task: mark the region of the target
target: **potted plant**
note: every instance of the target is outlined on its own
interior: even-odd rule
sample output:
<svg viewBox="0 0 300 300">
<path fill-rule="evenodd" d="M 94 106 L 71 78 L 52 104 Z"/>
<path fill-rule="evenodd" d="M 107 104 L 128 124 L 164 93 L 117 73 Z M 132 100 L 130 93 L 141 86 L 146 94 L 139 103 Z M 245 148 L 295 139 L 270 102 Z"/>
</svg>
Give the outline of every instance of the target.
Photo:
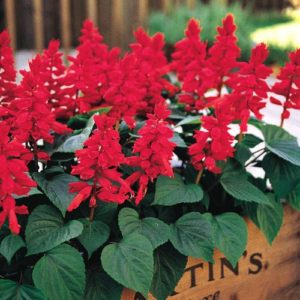
<svg viewBox="0 0 300 300">
<path fill-rule="evenodd" d="M 0 116 L 0 206 L 0 299 L 117 299 L 131 297 L 130 290 L 138 292 L 145 297 L 150 293 L 159 300 L 178 294 L 177 284 L 184 273 L 188 258 L 191 266 L 192 257 L 206 261 L 211 269 L 221 256 L 214 255 L 215 247 L 224 254 L 223 265 L 235 272 L 239 259 L 246 258 L 252 266 L 259 260 L 255 253 L 246 253 L 247 233 L 254 230 L 251 221 L 261 230 L 271 245 L 283 222 L 284 202 L 293 207 L 293 213 L 288 209 L 286 224 L 296 228 L 300 199 L 300 149 L 296 138 L 282 128 L 291 110 L 300 108 L 299 96 L 300 50 L 290 53 L 290 60 L 282 69 L 274 86 L 269 86 L 267 79 L 273 70 L 263 64 L 268 54 L 266 45 L 261 44 L 255 47 L 248 62 L 239 61 L 240 50 L 236 44 L 235 27 L 232 15 L 228 15 L 218 29 L 216 40 L 211 49 L 201 40 L 199 23 L 190 19 L 183 39 L 177 43 L 170 63 L 165 59 L 163 35 L 159 33 L 150 38 L 141 28 L 135 32 L 136 41 L 129 52 L 121 57 L 119 48 L 108 49 L 98 31 L 90 20 L 84 23 L 76 56 L 68 58 L 69 66 L 63 64 L 58 41 L 51 41 L 48 48 L 29 63 L 29 69 L 21 71 L 22 81 L 17 83 L 7 31 L 0 34 L 1 81 Z M 280 126 L 264 124 L 262 112 L 268 100 L 282 108 Z M 217 290 L 204 299 L 217 299 L 221 293 Z M 258 177 L 252 167 L 264 170 L 264 177 Z"/>
</svg>

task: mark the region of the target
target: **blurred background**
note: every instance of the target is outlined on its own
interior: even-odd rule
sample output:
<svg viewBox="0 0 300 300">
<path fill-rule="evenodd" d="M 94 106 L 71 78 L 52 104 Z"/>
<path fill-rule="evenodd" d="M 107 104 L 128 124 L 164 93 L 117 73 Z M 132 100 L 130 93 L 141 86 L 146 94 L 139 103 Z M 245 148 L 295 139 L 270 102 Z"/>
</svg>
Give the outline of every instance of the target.
<svg viewBox="0 0 300 300">
<path fill-rule="evenodd" d="M 216 33 L 215 27 L 221 23 L 222 18 L 229 12 L 234 13 L 238 29 L 239 45 L 242 49 L 242 58 L 246 59 L 249 55 L 251 49 L 255 43 L 262 41 L 268 42 L 271 52 L 268 63 L 280 65 L 287 59 L 286 52 L 300 46 L 300 0 L 180 0 L 0 0 L 0 29 L 7 27 L 11 35 L 13 48 L 22 56 L 17 56 L 17 63 L 22 64 L 25 55 L 29 56 L 36 51 L 40 52 L 52 38 L 60 39 L 64 50 L 68 52 L 77 45 L 82 23 L 86 18 L 92 19 L 98 26 L 107 43 L 111 46 L 119 46 L 125 51 L 133 38 L 132 31 L 140 25 L 146 28 L 151 34 L 160 31 L 165 33 L 167 44 L 166 51 L 169 53 L 176 42 L 183 37 L 183 33 L 188 19 L 192 17 L 199 19 L 203 28 L 202 37 L 211 44 Z M 24 49 L 32 50 L 23 52 Z"/>
</svg>

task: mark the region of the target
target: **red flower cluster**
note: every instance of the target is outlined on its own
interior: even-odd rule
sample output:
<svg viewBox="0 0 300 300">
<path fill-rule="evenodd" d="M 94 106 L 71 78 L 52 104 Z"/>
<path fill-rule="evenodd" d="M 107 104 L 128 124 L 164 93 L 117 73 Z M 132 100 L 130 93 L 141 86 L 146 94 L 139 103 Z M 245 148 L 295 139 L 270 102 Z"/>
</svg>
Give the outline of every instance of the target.
<svg viewBox="0 0 300 300">
<path fill-rule="evenodd" d="M 221 96 L 221 90 L 226 81 L 231 75 L 232 71 L 237 65 L 237 59 L 240 54 L 240 50 L 236 43 L 238 42 L 235 33 L 236 27 L 234 23 L 233 16 L 229 14 L 223 21 L 223 26 L 217 28 L 219 34 L 214 44 L 207 53 L 207 45 L 201 41 L 200 36 L 201 30 L 198 23 L 193 19 L 189 22 L 185 33 L 187 37 L 175 44 L 175 51 L 172 56 L 173 58 L 173 69 L 177 72 L 179 81 L 182 81 L 182 93 L 179 97 L 180 102 L 185 103 L 187 112 L 194 109 L 199 110 L 213 105 L 210 102 L 216 97 L 208 97 L 204 95 L 208 90 L 213 89 L 217 91 L 217 96 Z"/>
<path fill-rule="evenodd" d="M 77 55 L 74 57 L 68 57 L 71 64 L 68 70 L 68 78 L 74 85 L 74 95 L 76 107 L 76 112 L 84 113 L 95 107 L 108 105 L 103 102 L 103 97 L 111 82 L 109 76 L 109 75 L 116 64 L 118 65 L 120 49 L 116 48 L 109 51 L 107 46 L 103 42 L 103 38 L 91 20 L 86 20 L 81 31 L 80 44 L 77 48 Z"/>
<path fill-rule="evenodd" d="M 19 143 L 15 140 L 10 140 L 9 133 L 9 126 L 2 122 L 0 125 L 0 164 L 1 168 L 0 177 L 0 206 L 2 210 L 0 213 L 0 229 L 8 217 L 10 231 L 16 234 L 20 233 L 20 227 L 16 215 L 19 214 L 28 214 L 27 206 L 22 205 L 17 207 L 13 195 L 26 195 L 29 191 L 31 187 L 35 187 L 36 183 L 27 176 L 28 169 L 26 165 L 32 158 L 32 154 Z"/>
<path fill-rule="evenodd" d="M 7 107 L 12 99 L 14 98 L 15 86 L 16 72 L 14 68 L 14 62 L 12 50 L 9 45 L 10 41 L 9 35 L 7 31 L 0 32 L 0 71 L 1 69 L 0 76 L 0 118 L 10 115 Z"/>
<path fill-rule="evenodd" d="M 96 199 L 107 202 L 116 202 L 120 204 L 124 202 L 129 197 L 132 192 L 130 188 L 122 178 L 120 173 L 117 169 L 124 160 L 124 156 L 121 151 L 121 146 L 119 143 L 119 133 L 113 127 L 116 121 L 115 119 L 108 117 L 104 115 L 100 116 L 96 115 L 94 118 L 97 128 L 84 144 L 85 148 L 75 152 L 79 163 L 73 167 L 72 174 L 79 175 L 82 181 L 76 182 L 70 184 L 70 192 L 79 192 L 73 200 L 67 211 L 75 210 L 84 200 L 90 199 L 90 207 L 96 206 Z"/>
<path fill-rule="evenodd" d="M 182 94 L 179 95 L 179 101 L 186 104 L 186 110 L 191 110 L 195 108 L 200 109 L 205 106 L 205 101 L 203 98 L 204 94 L 212 85 L 210 79 L 212 74 L 210 70 L 206 68 L 206 57 L 207 59 L 206 43 L 201 42 L 200 35 L 201 29 L 198 22 L 192 18 L 189 22 L 185 32 L 186 38 L 176 43 L 175 47 L 175 51 L 172 55 L 173 60 L 172 67 L 176 72 L 179 80 L 182 81 Z"/>
<path fill-rule="evenodd" d="M 67 68 L 63 64 L 62 57 L 62 53 L 59 53 L 59 41 L 53 40 L 49 43 L 48 49 L 44 50 L 43 54 L 41 59 L 43 66 L 40 70 L 41 72 L 40 77 L 42 78 L 44 87 L 47 89 L 48 93 L 47 101 L 51 110 L 55 114 L 56 118 L 64 119 L 68 118 L 74 114 L 75 107 L 74 96 L 74 90 L 73 83 L 71 79 L 67 74 Z"/>
<path fill-rule="evenodd" d="M 128 53 L 122 58 L 119 57 L 120 49 L 116 48 L 109 51 L 106 45 L 102 43 L 103 38 L 95 27 L 91 21 L 87 20 L 84 24 L 80 40 L 80 44 L 77 49 L 78 53 L 76 57 L 70 57 L 71 65 L 67 76 L 75 82 L 75 99 L 79 113 L 84 113 L 93 108 L 104 106 L 111 106 L 110 116 L 117 119 L 123 118 L 130 127 L 134 127 L 134 116 L 138 113 L 152 112 L 155 104 L 162 100 L 161 93 L 164 88 L 172 90 L 172 86 L 162 77 L 168 72 L 167 61 L 162 50 L 164 45 L 163 37 L 160 33 L 150 38 L 142 29 L 138 29 L 135 34 L 137 42 L 131 45 L 132 51 Z"/>
<path fill-rule="evenodd" d="M 274 93 L 280 96 L 284 96 L 281 99 L 276 96 L 271 98 L 271 102 L 277 105 L 283 106 L 283 111 L 281 115 L 281 127 L 283 124 L 285 119 L 288 119 L 290 115 L 290 109 L 300 109 L 300 49 L 299 49 L 289 54 L 290 61 L 281 69 L 280 73 L 277 78 L 279 81 L 275 83 L 271 90 Z"/>
<path fill-rule="evenodd" d="M 215 85 L 213 87 L 217 89 L 218 95 L 220 95 L 222 87 L 227 77 L 230 77 L 233 69 L 237 66 L 237 60 L 240 55 L 240 49 L 237 45 L 237 37 L 235 36 L 236 26 L 234 23 L 233 15 L 229 14 L 223 19 L 223 26 L 216 28 L 219 34 L 216 38 L 214 45 L 209 49 L 209 57 L 207 61 L 207 67 L 213 72 L 214 82 Z"/>
<path fill-rule="evenodd" d="M 134 172 L 131 176 L 126 179 L 127 183 L 131 185 L 138 181 L 139 183 L 139 189 L 136 198 L 136 204 L 139 204 L 146 192 L 149 180 L 152 181 L 160 175 L 169 176 L 173 176 L 173 171 L 170 164 L 175 144 L 169 140 L 173 137 L 173 131 L 168 127 L 168 123 L 164 120 L 169 116 L 170 112 L 166 107 L 165 102 L 160 102 L 155 107 L 154 114 L 148 114 L 148 119 L 144 127 L 141 128 L 137 133 L 142 136 L 137 139 L 133 147 L 133 153 L 139 154 L 138 156 L 134 156 L 126 158 L 126 163 L 134 167 L 139 167 L 138 171 Z"/>
<path fill-rule="evenodd" d="M 272 69 L 263 64 L 268 55 L 268 51 L 266 45 L 262 43 L 258 45 L 253 49 L 249 62 L 238 62 L 239 70 L 231 76 L 227 83 L 233 90 L 229 97 L 226 98 L 230 101 L 224 101 L 224 106 L 228 105 L 228 106 L 232 107 L 232 112 L 237 120 L 241 119 L 241 131 L 243 132 L 247 130 L 247 124 L 251 111 L 260 120 L 262 117 L 260 110 L 266 106 L 266 100 L 270 89 L 266 81 L 267 77 L 272 73 Z"/>
<path fill-rule="evenodd" d="M 71 130 L 61 123 L 56 121 L 54 112 L 51 112 L 51 107 L 49 107 L 48 102 L 51 97 L 51 93 L 48 89 L 43 76 L 45 69 L 44 61 L 42 57 L 38 55 L 29 63 L 30 71 L 21 70 L 23 77 L 21 83 L 17 88 L 15 98 L 10 103 L 9 107 L 12 117 L 9 121 L 11 123 L 13 135 L 21 142 L 29 142 L 34 149 L 34 154 L 41 159 L 47 159 L 47 154 L 43 152 L 37 152 L 35 146 L 38 140 L 42 139 L 52 144 L 53 140 L 52 131 L 61 134 L 69 133 Z"/>
<path fill-rule="evenodd" d="M 228 133 L 228 125 L 231 123 L 232 119 L 227 113 L 224 114 L 222 110 L 218 107 L 215 111 L 215 117 L 211 116 L 203 116 L 201 120 L 202 120 L 202 130 L 196 131 L 194 137 L 196 142 L 189 147 L 189 153 L 191 156 L 191 161 L 196 170 L 201 170 L 205 167 L 210 171 L 214 173 L 220 173 L 221 170 L 216 164 L 217 161 L 225 161 L 229 157 L 233 157 L 234 150 L 233 145 L 234 138 Z"/>
</svg>

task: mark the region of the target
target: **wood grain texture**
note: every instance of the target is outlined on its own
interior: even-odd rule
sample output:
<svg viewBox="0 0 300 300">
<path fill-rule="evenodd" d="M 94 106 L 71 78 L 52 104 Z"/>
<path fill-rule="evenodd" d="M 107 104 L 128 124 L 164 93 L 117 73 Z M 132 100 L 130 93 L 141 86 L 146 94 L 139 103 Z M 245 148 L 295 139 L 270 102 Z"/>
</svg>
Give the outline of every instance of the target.
<svg viewBox="0 0 300 300">
<path fill-rule="evenodd" d="M 271 247 L 267 242 L 262 234 L 256 226 L 251 222 L 247 221 L 248 225 L 249 235 L 247 249 L 244 253 L 243 257 L 239 260 L 237 267 L 233 268 L 219 250 L 215 252 L 215 264 L 213 265 L 198 259 L 189 258 L 185 273 L 175 289 L 175 295 L 169 297 L 168 300 L 260 300 L 300 300 L 300 213 L 294 211 L 289 207 L 285 207 L 285 214 L 284 223 L 279 234 Z M 137 300 L 142 298 L 131 291 L 124 289 L 122 300 Z M 155 300 L 150 294 L 149 299 Z"/>
<path fill-rule="evenodd" d="M 16 47 L 16 28 L 15 9 L 15 4 L 14 0 L 5 0 L 5 10 L 6 24 L 8 31 L 10 35 L 11 41 L 11 46 L 15 51 Z"/>
</svg>

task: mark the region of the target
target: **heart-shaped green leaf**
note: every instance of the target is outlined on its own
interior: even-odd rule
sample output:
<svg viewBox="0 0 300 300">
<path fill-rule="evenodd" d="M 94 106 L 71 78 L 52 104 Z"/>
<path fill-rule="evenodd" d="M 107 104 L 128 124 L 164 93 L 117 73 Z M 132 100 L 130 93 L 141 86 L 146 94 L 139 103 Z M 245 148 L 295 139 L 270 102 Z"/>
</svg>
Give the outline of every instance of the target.
<svg viewBox="0 0 300 300">
<path fill-rule="evenodd" d="M 150 288 L 153 275 L 153 249 L 149 240 L 145 237 L 139 234 L 133 233 L 133 234 L 125 236 L 120 242 L 109 245 L 104 248 L 101 255 L 101 260 L 104 270 L 115 280 L 126 287 L 142 293 L 146 297 Z"/>
<path fill-rule="evenodd" d="M 300 167 L 293 164 L 269 152 L 264 158 L 262 162 L 262 166 L 265 171 L 267 176 L 270 180 L 272 187 L 274 191 L 278 197 L 284 197 L 292 191 L 300 181 Z"/>
<path fill-rule="evenodd" d="M 271 152 L 284 159 L 295 165 L 300 166 L 300 148 L 296 138 L 285 130 L 284 129 L 274 125 L 266 125 L 261 127 L 261 130 L 264 136 L 265 140 L 266 146 Z"/>
<path fill-rule="evenodd" d="M 0 245 L 0 254 L 4 256 L 9 264 L 10 264 L 11 260 L 16 252 L 23 247 L 27 247 L 26 246 L 22 238 L 18 235 L 16 235 L 10 234 L 3 239 Z"/>
<path fill-rule="evenodd" d="M 65 224 L 61 214 L 57 209 L 51 206 L 47 205 L 41 205 L 36 208 L 32 212 L 28 219 L 28 222 L 25 233 L 25 237 L 28 250 L 27 255 L 35 254 L 50 250 L 59 245 L 74 238 L 79 236 L 83 230 L 83 226 L 81 222 L 73 220 Z"/>
<path fill-rule="evenodd" d="M 39 288 L 47 297 L 50 300 L 56 300 L 60 299 L 69 300 L 82 300 L 85 286 L 85 267 L 83 259 L 79 252 L 75 249 L 67 244 L 63 244 L 55 248 L 44 254 L 42 258 L 37 262 L 33 270 L 33 279 L 35 286 Z"/>
<path fill-rule="evenodd" d="M 138 213 L 134 209 L 128 208 L 123 208 L 119 214 L 119 226 L 123 236 L 133 233 L 138 233 L 148 238 L 152 245 L 154 249 L 166 242 L 169 238 L 170 232 L 169 226 L 162 221 L 156 218 L 150 217 L 142 219 L 139 219 Z"/>
<path fill-rule="evenodd" d="M 83 224 L 84 228 L 81 234 L 78 238 L 80 242 L 88 252 L 88 257 L 90 258 L 94 251 L 104 244 L 107 240 L 109 238 L 110 230 L 108 226 L 104 223 L 100 221 L 95 220 L 91 222 L 87 219 L 80 219 L 77 221 L 79 221 Z"/>
<path fill-rule="evenodd" d="M 194 184 L 185 184 L 180 176 L 177 175 L 173 178 L 164 176 L 160 176 L 157 181 L 156 184 L 155 198 L 152 204 L 155 205 L 159 205 L 170 206 L 181 203 L 193 203 L 201 201 L 203 198 L 203 192 L 202 188 L 198 185 Z"/>
<path fill-rule="evenodd" d="M 260 205 L 258 205 L 257 210 L 257 217 L 258 223 L 260 228 L 264 234 L 270 245 L 273 241 L 277 235 L 282 225 L 283 221 L 283 209 L 282 204 L 275 201 L 273 196 L 269 195 L 272 206 Z"/>
<path fill-rule="evenodd" d="M 158 300 L 162 300 L 166 299 L 170 295 L 171 295 L 184 272 L 187 261 L 187 257 L 178 252 L 170 243 L 168 243 L 156 249 L 154 256 L 154 276 L 152 282 L 151 288 L 151 292 Z"/>
<path fill-rule="evenodd" d="M 69 183 L 78 181 L 78 178 L 69 174 L 61 173 L 54 175 L 48 178 L 47 173 L 50 171 L 46 172 L 34 173 L 33 177 L 36 182 L 41 189 L 53 204 L 60 210 L 64 216 L 67 210 L 67 209 L 74 198 L 76 194 L 69 192 Z"/>
<path fill-rule="evenodd" d="M 247 227 L 244 219 L 235 213 L 223 213 L 212 218 L 213 229 L 213 233 L 215 245 L 223 253 L 233 266 L 235 266 L 237 262 L 242 255 L 245 250 L 247 242 Z"/>
<path fill-rule="evenodd" d="M 29 285 L 26 284 L 22 285 L 12 280 L 0 279 L 0 299 L 3 300 L 46 300 L 46 298 L 40 290 L 33 286 Z"/>
<path fill-rule="evenodd" d="M 99 268 L 87 271 L 87 280 L 84 298 L 86 300 L 110 300 L 114 299 L 119 300 L 121 299 L 121 294 L 124 287 L 118 283 L 108 276 L 104 271 Z"/>
<path fill-rule="evenodd" d="M 295 209 L 299 211 L 300 211 L 300 183 L 299 183 L 292 192 L 291 191 L 287 197 L 287 200 L 290 205 Z"/>
<path fill-rule="evenodd" d="M 171 225 L 171 230 L 170 241 L 178 251 L 187 256 L 191 256 L 204 259 L 207 261 L 213 262 L 213 249 L 214 251 L 212 226 L 210 221 L 198 212 L 191 212 L 184 215 L 176 221 L 176 223 Z"/>
<path fill-rule="evenodd" d="M 221 183 L 225 191 L 232 196 L 239 200 L 253 202 L 266 204 L 270 204 L 268 197 L 260 190 L 237 172 L 237 173 L 233 172 L 224 173 L 221 177 Z"/>
</svg>

